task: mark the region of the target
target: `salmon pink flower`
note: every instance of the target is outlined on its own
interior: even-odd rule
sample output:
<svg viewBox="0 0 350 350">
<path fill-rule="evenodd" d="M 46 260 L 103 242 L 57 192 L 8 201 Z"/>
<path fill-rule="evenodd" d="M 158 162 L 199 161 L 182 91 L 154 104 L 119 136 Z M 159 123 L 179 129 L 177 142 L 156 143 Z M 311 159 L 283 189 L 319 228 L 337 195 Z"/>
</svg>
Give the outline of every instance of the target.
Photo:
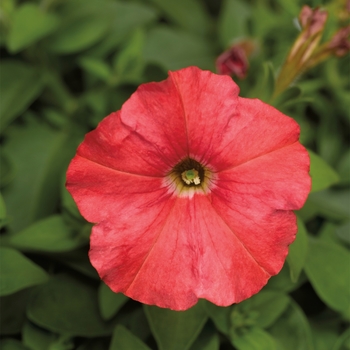
<svg viewBox="0 0 350 350">
<path fill-rule="evenodd" d="M 238 87 L 230 77 L 218 75 L 193 67 L 169 73 L 169 78 L 163 82 L 142 84 L 120 110 L 107 116 L 95 130 L 87 134 L 70 165 L 67 174 L 67 187 L 85 218 L 96 225 L 92 229 L 89 257 L 92 263 L 105 283 L 115 292 L 121 292 L 137 301 L 177 310 L 186 310 L 195 304 L 200 297 L 219 305 L 225 306 L 242 301 L 260 290 L 272 276 L 280 271 L 297 230 L 294 210 L 301 208 L 310 190 L 309 159 L 306 149 L 299 143 L 299 127 L 295 121 L 268 105 L 258 100 L 238 97 Z"/>
</svg>

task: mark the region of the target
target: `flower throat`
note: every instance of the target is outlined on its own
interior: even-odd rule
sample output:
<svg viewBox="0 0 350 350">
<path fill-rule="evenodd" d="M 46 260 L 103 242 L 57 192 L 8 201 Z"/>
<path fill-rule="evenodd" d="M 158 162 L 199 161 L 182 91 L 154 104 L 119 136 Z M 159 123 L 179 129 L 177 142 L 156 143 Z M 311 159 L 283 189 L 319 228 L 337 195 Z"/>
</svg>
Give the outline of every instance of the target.
<svg viewBox="0 0 350 350">
<path fill-rule="evenodd" d="M 192 187 L 197 186 L 203 183 L 204 179 L 205 171 L 203 167 L 200 163 L 195 160 L 191 158 L 186 158 L 174 167 L 173 171 L 177 176 L 182 181 L 184 186 Z"/>
</svg>

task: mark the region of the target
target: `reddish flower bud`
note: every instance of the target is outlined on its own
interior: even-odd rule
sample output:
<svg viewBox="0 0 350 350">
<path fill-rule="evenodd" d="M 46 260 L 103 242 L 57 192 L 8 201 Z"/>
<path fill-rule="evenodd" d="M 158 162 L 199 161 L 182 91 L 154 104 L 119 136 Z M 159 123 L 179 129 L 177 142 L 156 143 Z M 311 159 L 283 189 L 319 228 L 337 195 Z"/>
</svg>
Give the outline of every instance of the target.
<svg viewBox="0 0 350 350">
<path fill-rule="evenodd" d="M 349 38 L 350 32 L 350 25 L 348 26 L 340 29 L 332 38 L 328 45 L 328 48 L 332 50 L 335 55 L 339 57 L 344 56 L 350 49 L 350 42 Z"/>
</svg>

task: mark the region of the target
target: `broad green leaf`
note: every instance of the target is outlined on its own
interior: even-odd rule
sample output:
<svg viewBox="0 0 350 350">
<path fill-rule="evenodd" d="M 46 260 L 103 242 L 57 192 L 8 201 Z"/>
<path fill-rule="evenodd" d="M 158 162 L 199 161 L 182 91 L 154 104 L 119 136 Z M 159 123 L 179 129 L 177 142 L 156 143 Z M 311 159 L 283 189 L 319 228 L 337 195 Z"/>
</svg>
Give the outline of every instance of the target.
<svg viewBox="0 0 350 350">
<path fill-rule="evenodd" d="M 206 324 L 197 338 L 190 348 L 190 350 L 219 350 L 220 345 L 219 336 L 219 335 L 211 323 L 206 323 Z"/>
<path fill-rule="evenodd" d="M 202 329 L 207 320 L 207 316 L 204 307 L 204 305 L 200 300 L 195 306 L 185 311 L 174 311 L 172 310 L 159 308 L 155 306 L 143 306 L 153 334 L 160 350 L 176 350 L 178 349 L 185 350 L 189 349 L 192 344 L 195 340 Z"/>
<path fill-rule="evenodd" d="M 27 316 L 32 322 L 53 332 L 71 336 L 94 337 L 110 335 L 114 327 L 114 323 L 105 323 L 99 314 L 97 299 L 97 291 L 90 285 L 77 279 L 67 275 L 59 275 L 54 277 L 47 283 L 41 286 L 33 296 L 29 303 L 27 311 Z"/>
<path fill-rule="evenodd" d="M 340 177 L 340 183 L 344 185 L 349 185 L 350 183 L 350 148 L 342 157 L 337 165 L 337 167 L 336 169 Z"/>
<path fill-rule="evenodd" d="M 0 278 L 0 295 L 3 296 L 8 295 L 28 287 L 36 285 L 45 282 L 48 278 L 47 273 L 40 267 L 27 258 L 19 252 L 10 248 L 0 247 L 0 267 L 1 271 Z"/>
<path fill-rule="evenodd" d="M 36 350 L 46 350 L 51 349 L 52 344 L 56 342 L 58 335 L 43 329 L 28 321 L 24 325 L 22 332 L 22 338 L 24 345 L 31 349 Z"/>
<path fill-rule="evenodd" d="M 299 217 L 297 221 L 298 230 L 295 241 L 290 245 L 289 249 L 289 253 L 286 260 L 289 266 L 290 272 L 290 276 L 293 283 L 297 281 L 302 270 L 304 266 L 307 254 L 308 241 L 307 238 L 307 232 L 304 223 Z"/>
<path fill-rule="evenodd" d="M 46 125 L 38 119 L 30 117 L 26 119 L 26 123 L 22 125 L 14 125 L 9 128 L 3 151 L 11 160 L 14 166 L 16 172 L 11 186 L 7 186 L 3 191 L 3 196 L 7 209 L 8 217 L 11 221 L 10 228 L 15 232 L 23 229 L 37 220 L 53 214 L 57 209 L 59 200 L 60 184 L 60 180 L 67 167 L 68 163 L 75 153 L 77 145 L 81 137 L 75 129 L 70 127 L 66 129 L 58 130 L 52 128 Z"/>
<path fill-rule="evenodd" d="M 301 309 L 295 302 L 291 301 L 286 311 L 282 315 L 278 321 L 273 324 L 273 326 L 268 330 L 281 346 L 277 349 L 290 350 L 314 350 L 310 326 L 306 317 Z"/>
<path fill-rule="evenodd" d="M 32 288 L 27 288 L 6 296 L 0 297 L 1 312 L 0 313 L 0 332 L 1 336 L 6 335 L 16 334 L 20 333 L 26 318 L 25 312 L 26 312 L 27 303 L 32 291 Z"/>
<path fill-rule="evenodd" d="M 262 329 L 257 327 L 254 327 L 247 330 L 242 334 L 238 336 L 232 336 L 231 339 L 232 344 L 239 350 L 277 350 L 277 345 L 275 341 L 271 335 L 267 332 Z"/>
<path fill-rule="evenodd" d="M 310 150 L 307 150 L 309 154 L 311 163 L 310 170 L 310 175 L 312 179 L 312 187 L 311 192 L 315 192 L 318 191 L 323 190 L 338 182 L 339 181 L 339 177 L 337 173 L 319 156 Z"/>
<path fill-rule="evenodd" d="M 65 224 L 61 215 L 54 215 L 36 222 L 27 228 L 17 233 L 11 234 L 4 236 L 4 243 L 20 250 L 29 251 L 58 252 L 69 251 L 88 243 L 89 242 L 80 236 Z"/>
<path fill-rule="evenodd" d="M 0 130 L 2 133 L 9 123 L 21 114 L 40 94 L 43 88 L 43 78 L 39 71 L 27 64 L 13 60 L 3 60 L 0 64 L 1 77 L 0 82 L 0 94 L 1 98 L 0 109 L 0 117 L 1 125 Z"/>
<path fill-rule="evenodd" d="M 91 46 L 100 40 L 105 35 L 113 20 L 113 13 L 109 12 L 106 3 L 98 1 L 84 1 L 74 0 L 76 1 L 66 2 L 63 11 L 63 17 L 61 20 L 61 25 L 49 39 L 47 43 L 47 47 L 54 52 L 60 54 L 68 54 L 77 52 L 85 49 Z"/>
<path fill-rule="evenodd" d="M 113 66 L 116 76 L 118 83 L 140 83 L 143 71 L 145 65 L 143 60 L 142 53 L 145 41 L 145 37 L 144 33 L 141 29 L 135 31 L 125 47 L 116 55 Z"/>
<path fill-rule="evenodd" d="M 0 346 L 1 350 L 31 350 L 25 346 L 19 341 L 15 339 L 7 338 L 0 340 Z"/>
<path fill-rule="evenodd" d="M 41 11 L 40 7 L 31 3 L 25 3 L 19 7 L 14 14 L 13 20 L 8 39 L 8 48 L 11 53 L 15 53 L 31 45 L 54 31 L 59 26 L 59 19 L 53 14 Z"/>
<path fill-rule="evenodd" d="M 150 350 L 150 348 L 145 344 L 131 332 L 121 325 L 117 325 L 113 332 L 111 343 L 109 349 L 110 350 Z"/>
<path fill-rule="evenodd" d="M 232 307 L 221 307 L 214 304 L 208 301 L 205 301 L 205 308 L 208 315 L 213 322 L 218 330 L 219 331 L 225 334 L 228 334 L 230 327 L 230 315 L 232 311 Z"/>
<path fill-rule="evenodd" d="M 208 14 L 202 1 L 198 0 L 179 0 L 175 1 L 171 0 L 151 0 L 152 4 L 153 3 L 163 11 L 166 17 L 177 24 L 181 27 L 186 30 L 200 35 L 207 34 L 210 29 L 210 19 Z"/>
<path fill-rule="evenodd" d="M 332 348 L 332 350 L 346 350 L 350 349 L 350 328 L 347 329 L 347 330 L 342 333 L 342 334 L 338 339 Z"/>
<path fill-rule="evenodd" d="M 101 315 L 104 320 L 108 320 L 112 318 L 118 311 L 129 299 L 123 294 L 119 293 L 115 293 L 103 282 L 101 282 L 98 292 L 98 299 L 99 307 Z"/>
<path fill-rule="evenodd" d="M 350 275 L 349 271 L 350 261 L 350 255 L 349 251 L 339 245 L 330 242 L 326 242 L 315 239 L 309 239 L 309 251 L 305 266 L 305 271 L 313 287 L 321 299 L 331 308 L 346 315 L 350 315 Z"/>
<path fill-rule="evenodd" d="M 237 308 L 244 312 L 249 316 L 250 313 L 254 313 L 256 317 L 254 321 L 255 325 L 260 328 L 265 328 L 269 327 L 279 318 L 281 314 L 285 311 L 289 304 L 289 298 L 286 294 L 276 291 L 264 289 L 250 298 L 244 301 L 237 305 Z"/>
<path fill-rule="evenodd" d="M 6 210 L 6 206 L 2 196 L 0 192 L 0 227 L 2 226 L 1 223 L 5 220 L 7 215 Z"/>
<path fill-rule="evenodd" d="M 343 242 L 349 245 L 350 245 L 350 221 L 349 221 L 344 224 L 341 225 L 336 228 L 336 234 L 339 239 Z"/>
<path fill-rule="evenodd" d="M 312 333 L 315 347 L 316 350 L 330 350 L 337 340 L 340 326 L 340 320 L 334 317 L 334 312 L 328 309 L 323 313 L 319 314 L 315 317 L 313 319 L 310 323 Z"/>
<path fill-rule="evenodd" d="M 218 31 L 220 42 L 223 48 L 225 48 L 235 39 L 247 36 L 247 22 L 251 14 L 250 10 L 250 6 L 245 2 L 241 0 L 224 0 L 221 6 L 221 10 L 220 15 L 218 21 Z"/>
<path fill-rule="evenodd" d="M 214 55 L 207 41 L 186 32 L 175 30 L 165 26 L 158 26 L 149 32 L 146 41 L 144 52 L 144 58 L 146 62 L 160 65 L 166 70 L 175 70 L 189 66 L 194 65 L 204 69 L 214 69 Z"/>
<path fill-rule="evenodd" d="M 96 58 L 88 57 L 84 57 L 79 60 L 79 62 L 80 66 L 85 70 L 95 76 L 101 79 L 106 82 L 111 78 L 112 74 L 112 72 L 108 64 L 101 60 Z"/>
</svg>

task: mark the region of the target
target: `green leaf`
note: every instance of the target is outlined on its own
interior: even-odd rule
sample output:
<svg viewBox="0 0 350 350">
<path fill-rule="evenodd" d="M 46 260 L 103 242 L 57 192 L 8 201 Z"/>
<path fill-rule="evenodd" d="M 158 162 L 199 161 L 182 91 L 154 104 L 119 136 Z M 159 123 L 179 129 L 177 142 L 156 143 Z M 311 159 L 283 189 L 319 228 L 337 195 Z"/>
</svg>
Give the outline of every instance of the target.
<svg viewBox="0 0 350 350">
<path fill-rule="evenodd" d="M 19 7 L 14 14 L 13 20 L 8 39 L 8 48 L 11 53 L 16 53 L 29 46 L 53 32 L 55 31 L 59 24 L 59 20 L 55 15 L 41 11 L 38 6 L 30 3 L 25 3 Z"/>
<path fill-rule="evenodd" d="M 346 350 L 350 349 L 350 328 L 347 329 L 347 330 L 342 333 L 342 334 L 338 339 L 332 348 L 332 350 Z"/>
<path fill-rule="evenodd" d="M 0 64 L 1 77 L 0 82 L 0 94 L 1 98 L 0 109 L 0 116 L 1 124 L 0 131 L 3 132 L 7 125 L 17 117 L 38 97 L 42 90 L 44 81 L 42 75 L 35 69 L 29 65 L 13 60 L 3 60 Z"/>
<path fill-rule="evenodd" d="M 344 224 L 337 227 L 336 230 L 336 234 L 339 239 L 343 242 L 349 245 L 350 245 L 350 221 L 349 221 Z"/>
<path fill-rule="evenodd" d="M 112 318 L 118 311 L 129 299 L 123 294 L 119 293 L 115 293 L 103 282 L 101 282 L 98 292 L 98 300 L 100 312 L 104 320 L 108 320 Z"/>
<path fill-rule="evenodd" d="M 0 192 L 0 227 L 2 226 L 1 223 L 5 220 L 7 215 L 6 210 L 6 206 L 4 201 L 3 198 L 2 194 Z"/>
<path fill-rule="evenodd" d="M 72 250 L 88 243 L 84 238 L 80 236 L 65 224 L 61 215 L 54 215 L 42 220 L 38 221 L 27 228 L 17 233 L 7 235 L 3 237 L 4 243 L 20 250 L 29 251 L 60 252 Z"/>
<path fill-rule="evenodd" d="M 71 336 L 94 337 L 110 335 L 114 327 L 114 323 L 105 323 L 99 314 L 97 302 L 97 291 L 90 285 L 68 275 L 59 275 L 54 277 L 47 283 L 39 288 L 33 296 L 28 306 L 27 313 L 28 318 L 37 325 L 49 330 L 53 332 Z"/>
<path fill-rule="evenodd" d="M 255 325 L 261 328 L 266 328 L 271 326 L 281 315 L 285 311 L 289 304 L 289 298 L 286 294 L 276 291 L 264 289 L 250 298 L 244 301 L 237 305 L 237 308 L 241 310 L 242 313 L 246 313 L 248 315 L 253 312 L 256 314 Z"/>
<path fill-rule="evenodd" d="M 216 331 L 213 325 L 209 323 L 210 324 L 206 323 L 200 334 L 192 345 L 190 349 L 191 350 L 219 350 L 220 345 L 219 336 L 219 335 Z"/>
<path fill-rule="evenodd" d="M 275 339 L 281 346 L 278 346 L 278 349 L 289 350 L 314 350 L 310 326 L 306 317 L 301 309 L 295 302 L 291 301 L 287 309 L 280 318 L 269 330 L 272 335 Z"/>
<path fill-rule="evenodd" d="M 184 29 L 190 32 L 201 35 L 209 33 L 210 27 L 210 19 L 208 14 L 203 4 L 200 0 L 179 0 L 175 1 L 171 0 L 151 0 L 152 4 L 153 3 L 163 11 L 165 16 L 175 23 L 182 27 Z"/>
<path fill-rule="evenodd" d="M 8 338 L 6 339 L 4 339 L 0 340 L 0 346 L 1 350 L 30 350 L 19 341 L 14 339 Z"/>
<path fill-rule="evenodd" d="M 200 300 L 195 306 L 185 311 L 171 311 L 173 310 L 159 308 L 155 306 L 143 306 L 153 334 L 160 350 L 178 350 L 176 349 L 186 350 L 190 348 L 190 347 L 197 337 L 207 320 L 207 316 L 204 307 L 204 305 Z"/>
<path fill-rule="evenodd" d="M 144 58 L 146 62 L 160 65 L 166 70 L 175 70 L 189 66 L 194 65 L 204 69 L 214 69 L 214 55 L 207 41 L 205 41 L 201 38 L 182 31 L 171 29 L 165 26 L 158 26 L 149 32 L 146 41 L 144 52 Z"/>
<path fill-rule="evenodd" d="M 262 329 L 257 327 L 254 327 L 247 330 L 240 336 L 231 337 L 231 341 L 234 346 L 239 350 L 277 350 L 277 346 L 275 341 L 271 335 L 267 332 Z"/>
<path fill-rule="evenodd" d="M 304 266 L 307 254 L 308 244 L 307 236 L 307 232 L 304 223 L 299 217 L 297 221 L 298 230 L 295 241 L 290 245 L 289 249 L 289 253 L 286 260 L 289 266 L 290 272 L 290 276 L 293 283 L 297 281 Z"/>
<path fill-rule="evenodd" d="M 10 248 L 0 247 L 0 264 L 1 268 L 0 283 L 0 295 L 3 296 L 8 295 L 28 287 L 36 285 L 44 282 L 47 280 L 48 276 L 44 270 L 16 250 Z"/>
<path fill-rule="evenodd" d="M 143 60 L 142 53 L 145 41 L 145 36 L 143 31 L 140 29 L 136 30 L 128 41 L 126 46 L 115 56 L 113 67 L 117 76 L 118 83 L 140 83 L 143 71 L 145 65 Z"/>
<path fill-rule="evenodd" d="M 22 337 L 24 345 L 31 349 L 36 350 L 45 350 L 52 349 L 51 345 L 58 339 L 58 335 L 50 332 L 38 327 L 32 323 L 27 321 L 24 325 L 22 332 Z"/>
<path fill-rule="evenodd" d="M 91 46 L 100 40 L 105 35 L 113 20 L 113 14 L 108 9 L 106 3 L 97 1 L 82 1 L 76 0 L 74 1 L 66 2 L 63 11 L 62 10 L 63 16 L 59 29 L 48 39 L 47 47 L 52 51 L 59 54 L 68 54 L 77 52 L 85 49 Z"/>
<path fill-rule="evenodd" d="M 247 36 L 247 22 L 251 14 L 250 7 L 248 4 L 243 1 L 239 0 L 225 0 L 222 5 L 218 21 L 218 32 L 220 41 L 223 48 L 227 48 L 234 39 Z"/>
<path fill-rule="evenodd" d="M 230 316 L 232 309 L 232 307 L 221 307 L 214 304 L 208 301 L 205 301 L 205 307 L 206 311 L 210 318 L 214 323 L 217 329 L 221 332 L 225 334 L 228 334 L 230 329 Z"/>
<path fill-rule="evenodd" d="M 17 334 L 20 333 L 26 318 L 25 312 L 26 312 L 27 303 L 32 291 L 32 288 L 27 288 L 6 296 L 0 297 L 1 312 L 0 313 L 0 334 L 3 335 Z"/>
<path fill-rule="evenodd" d="M 308 150 L 310 157 L 311 164 L 310 169 L 310 175 L 312 179 L 312 187 L 311 192 L 315 192 L 318 191 L 323 190 L 338 182 L 339 181 L 339 177 L 337 173 L 320 157 L 316 154 L 310 150 Z"/>
<path fill-rule="evenodd" d="M 96 58 L 88 57 L 84 57 L 79 60 L 79 62 L 80 66 L 85 70 L 95 76 L 101 79 L 106 82 L 111 78 L 112 74 L 112 72 L 108 64 L 101 60 Z"/>
<path fill-rule="evenodd" d="M 332 243 L 310 238 L 309 243 L 309 251 L 305 266 L 306 273 L 313 287 L 321 299 L 331 308 L 346 315 L 350 315 L 350 291 L 349 287 L 350 283 L 350 276 L 348 267 L 350 266 L 350 255 L 349 251 L 339 245 Z"/>
<path fill-rule="evenodd" d="M 261 69 L 258 74 L 257 85 L 250 91 L 249 97 L 258 98 L 263 101 L 268 102 L 270 101 L 272 94 L 274 90 L 275 82 L 275 75 L 273 66 L 271 62 L 264 62 Z"/>
<path fill-rule="evenodd" d="M 350 183 L 350 148 L 341 158 L 338 164 L 337 165 L 337 172 L 339 173 L 341 181 L 340 179 L 340 181 L 342 185 L 349 185 Z"/>
<path fill-rule="evenodd" d="M 150 348 L 145 344 L 143 342 L 124 327 L 120 325 L 118 325 L 114 330 L 109 350 L 150 350 Z"/>
<path fill-rule="evenodd" d="M 23 229 L 37 220 L 53 214 L 57 209 L 59 200 L 60 186 L 60 181 L 68 163 L 75 153 L 77 145 L 81 137 L 75 129 L 71 127 L 61 130 L 56 130 L 46 125 L 41 121 L 35 118 L 28 118 L 25 124 L 21 125 L 13 125 L 8 131 L 6 141 L 2 151 L 10 158 L 14 166 L 15 172 L 14 180 L 11 186 L 6 187 L 3 192 L 3 196 L 7 207 L 8 217 L 11 221 L 10 228 L 15 232 Z"/>
</svg>

